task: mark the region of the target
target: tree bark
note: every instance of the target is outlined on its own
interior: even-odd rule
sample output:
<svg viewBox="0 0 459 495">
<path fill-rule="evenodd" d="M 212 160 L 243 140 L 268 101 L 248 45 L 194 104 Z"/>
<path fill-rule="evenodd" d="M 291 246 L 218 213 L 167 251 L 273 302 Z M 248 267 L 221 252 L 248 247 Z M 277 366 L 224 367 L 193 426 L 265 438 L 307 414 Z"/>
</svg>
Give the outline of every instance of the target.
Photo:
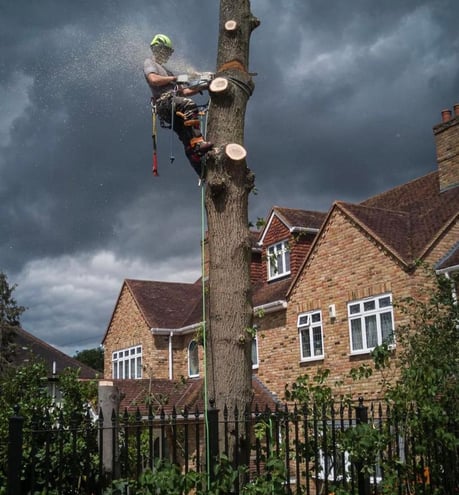
<svg viewBox="0 0 459 495">
<path fill-rule="evenodd" d="M 254 87 L 248 68 L 250 34 L 259 23 L 251 13 L 249 0 L 220 0 L 219 36 L 216 77 L 226 79 L 229 84 L 222 84 L 221 80 L 209 88 L 211 102 L 208 117 L 207 139 L 214 143 L 214 149 L 206 156 L 206 203 L 209 258 L 207 349 L 207 373 L 209 397 L 220 411 L 227 405 L 231 420 L 236 409 L 241 420 L 252 399 L 251 331 L 253 313 L 252 308 L 250 274 L 251 246 L 248 216 L 248 196 L 254 185 L 254 176 L 246 164 L 244 142 L 244 125 L 246 105 Z M 244 451 L 247 433 L 241 423 L 239 431 L 241 449 L 237 454 L 245 457 L 248 453 Z M 235 455 L 234 444 L 230 449 L 230 455 Z"/>
</svg>

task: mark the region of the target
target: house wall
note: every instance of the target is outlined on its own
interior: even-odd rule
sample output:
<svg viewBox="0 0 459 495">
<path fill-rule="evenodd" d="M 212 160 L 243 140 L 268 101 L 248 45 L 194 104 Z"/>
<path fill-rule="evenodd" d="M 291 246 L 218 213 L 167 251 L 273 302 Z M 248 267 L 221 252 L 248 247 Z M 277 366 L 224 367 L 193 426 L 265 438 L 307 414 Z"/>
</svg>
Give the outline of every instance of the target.
<svg viewBox="0 0 459 495">
<path fill-rule="evenodd" d="M 344 379 L 345 385 L 339 391 L 357 397 L 375 398 L 380 395 L 379 374 L 363 382 L 353 382 L 345 377 L 351 369 L 365 363 L 371 363 L 370 354 L 350 356 L 350 339 L 347 312 L 347 302 L 390 292 L 395 300 L 414 294 L 427 283 L 425 272 L 421 269 L 408 273 L 404 267 L 369 238 L 340 211 L 336 207 L 326 228 L 319 240 L 313 254 L 290 295 L 283 326 L 274 322 L 273 327 L 264 329 L 265 338 L 259 340 L 260 365 L 258 372 L 261 379 L 282 398 L 285 384 L 294 382 L 299 374 L 314 375 L 319 367 L 329 368 L 331 372 L 330 383 Z M 300 342 L 297 326 L 297 314 L 312 310 L 322 310 L 325 358 L 317 361 L 300 362 Z M 443 237 L 427 258 L 427 262 L 434 263 L 452 247 L 459 237 L 459 228 L 457 225 Z M 394 308 L 395 327 L 405 322 L 401 312 Z M 337 317 L 333 322 L 328 315 L 329 304 L 335 304 Z"/>
<path fill-rule="evenodd" d="M 255 318 L 254 323 L 258 325 L 257 333 L 259 366 L 254 371 L 266 386 L 272 391 L 276 391 L 280 398 L 284 397 L 279 391 L 279 385 L 282 384 L 286 370 L 292 373 L 293 369 L 297 362 L 294 355 L 294 346 L 290 343 L 294 336 L 286 327 L 286 310 L 269 313 L 259 319 Z M 273 366 L 273 360 L 282 361 L 282 366 Z"/>
<path fill-rule="evenodd" d="M 265 255 L 260 252 L 256 252 L 252 251 L 252 254 L 250 268 L 251 283 L 254 285 L 259 284 L 263 279 L 263 266 L 262 259 Z"/>
<path fill-rule="evenodd" d="M 104 343 L 104 376 L 108 379 L 112 377 L 112 352 L 142 344 L 143 377 L 147 378 L 151 377 L 158 378 L 168 378 L 168 344 L 167 337 L 159 336 L 153 337 L 149 328 L 139 310 L 131 293 L 125 284 L 124 284 L 107 333 Z"/>
<path fill-rule="evenodd" d="M 434 127 L 433 131 L 435 136 L 437 156 L 437 160 L 439 172 L 440 190 L 442 191 L 454 186 L 459 185 L 459 158 L 458 154 L 459 146 L 459 103 L 454 106 L 455 116 Z"/>
<path fill-rule="evenodd" d="M 173 358 L 174 362 L 173 371 L 173 379 L 178 380 L 189 377 L 188 372 L 188 347 L 191 341 L 196 339 L 196 332 L 173 337 Z M 203 376 L 204 370 L 204 356 L 203 345 L 198 345 L 199 359 L 199 370 L 200 376 Z"/>
</svg>

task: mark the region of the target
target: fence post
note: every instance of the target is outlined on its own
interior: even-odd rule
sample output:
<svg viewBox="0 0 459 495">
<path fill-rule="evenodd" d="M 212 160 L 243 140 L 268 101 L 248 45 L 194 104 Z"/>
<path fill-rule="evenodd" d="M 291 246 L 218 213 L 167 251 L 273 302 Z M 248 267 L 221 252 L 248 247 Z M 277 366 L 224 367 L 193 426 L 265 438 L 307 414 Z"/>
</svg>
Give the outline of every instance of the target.
<svg viewBox="0 0 459 495">
<path fill-rule="evenodd" d="M 108 380 L 100 380 L 98 390 L 99 408 L 102 412 L 104 420 L 103 427 L 101 424 L 102 434 L 98 436 L 101 443 L 99 447 L 102 459 L 102 463 L 105 474 L 109 480 L 116 479 L 119 474 L 118 451 L 117 446 L 113 441 L 114 436 L 117 432 L 120 397 L 119 391 L 112 381 Z M 115 415 L 116 421 L 110 425 L 110 420 L 113 412 Z"/>
<path fill-rule="evenodd" d="M 21 474 L 22 456 L 23 434 L 23 417 L 19 415 L 19 406 L 15 405 L 14 408 L 14 414 L 10 417 L 9 422 L 8 458 L 7 483 L 7 495 L 21 495 Z"/>
<path fill-rule="evenodd" d="M 207 436 L 208 434 L 207 443 L 207 469 L 208 475 L 210 482 L 215 481 L 215 467 L 219 454 L 219 427 L 218 420 L 219 410 L 215 408 L 215 403 L 212 399 L 210 402 L 210 406 L 207 410 Z"/>
<path fill-rule="evenodd" d="M 370 495 L 370 489 L 369 476 L 362 472 L 363 466 L 362 461 L 356 462 L 358 489 L 358 495 Z M 363 405 L 363 397 L 359 397 L 359 404 L 356 408 L 356 425 L 368 423 L 368 407 Z"/>
</svg>

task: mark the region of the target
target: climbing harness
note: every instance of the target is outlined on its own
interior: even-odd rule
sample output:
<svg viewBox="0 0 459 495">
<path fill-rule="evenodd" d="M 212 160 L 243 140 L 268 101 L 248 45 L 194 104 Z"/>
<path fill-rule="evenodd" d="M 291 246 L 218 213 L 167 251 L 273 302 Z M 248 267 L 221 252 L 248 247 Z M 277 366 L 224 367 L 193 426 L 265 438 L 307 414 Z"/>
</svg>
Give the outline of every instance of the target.
<svg viewBox="0 0 459 495">
<path fill-rule="evenodd" d="M 190 125 L 199 125 L 202 134 L 204 135 L 207 127 L 207 114 L 210 101 L 200 105 L 196 105 L 197 109 L 197 114 L 184 113 L 176 111 L 176 107 L 174 99 L 177 90 L 172 91 L 174 92 L 169 92 L 155 101 L 152 97 L 151 99 L 152 119 L 153 162 L 152 171 L 154 176 L 158 176 L 158 159 L 157 155 L 158 151 L 157 140 L 157 123 L 159 119 L 160 127 L 173 130 L 175 118 L 180 117 L 185 121 L 185 126 Z M 170 124 L 167 120 L 167 118 L 158 111 L 158 106 L 163 98 L 172 98 L 170 118 Z M 173 150 L 174 136 L 171 132 L 169 146 L 169 160 L 172 165 L 175 159 Z M 205 153 L 200 154 L 199 150 L 195 153 L 202 165 L 205 160 Z M 200 182 L 203 178 L 203 173 L 201 173 Z"/>
</svg>

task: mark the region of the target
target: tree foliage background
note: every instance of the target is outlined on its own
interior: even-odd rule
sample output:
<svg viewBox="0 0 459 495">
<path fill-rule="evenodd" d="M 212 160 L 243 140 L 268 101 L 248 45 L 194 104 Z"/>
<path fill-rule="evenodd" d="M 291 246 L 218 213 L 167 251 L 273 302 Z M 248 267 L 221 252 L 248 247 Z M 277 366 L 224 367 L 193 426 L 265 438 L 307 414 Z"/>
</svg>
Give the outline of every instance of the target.
<svg viewBox="0 0 459 495">
<path fill-rule="evenodd" d="M 20 323 L 20 316 L 26 309 L 22 306 L 18 305 L 13 296 L 14 291 L 16 286 L 10 286 L 6 274 L 0 272 L 0 374 L 4 371 L 5 367 L 10 363 L 14 350 L 14 341 L 15 329 L 19 327 Z"/>
</svg>

